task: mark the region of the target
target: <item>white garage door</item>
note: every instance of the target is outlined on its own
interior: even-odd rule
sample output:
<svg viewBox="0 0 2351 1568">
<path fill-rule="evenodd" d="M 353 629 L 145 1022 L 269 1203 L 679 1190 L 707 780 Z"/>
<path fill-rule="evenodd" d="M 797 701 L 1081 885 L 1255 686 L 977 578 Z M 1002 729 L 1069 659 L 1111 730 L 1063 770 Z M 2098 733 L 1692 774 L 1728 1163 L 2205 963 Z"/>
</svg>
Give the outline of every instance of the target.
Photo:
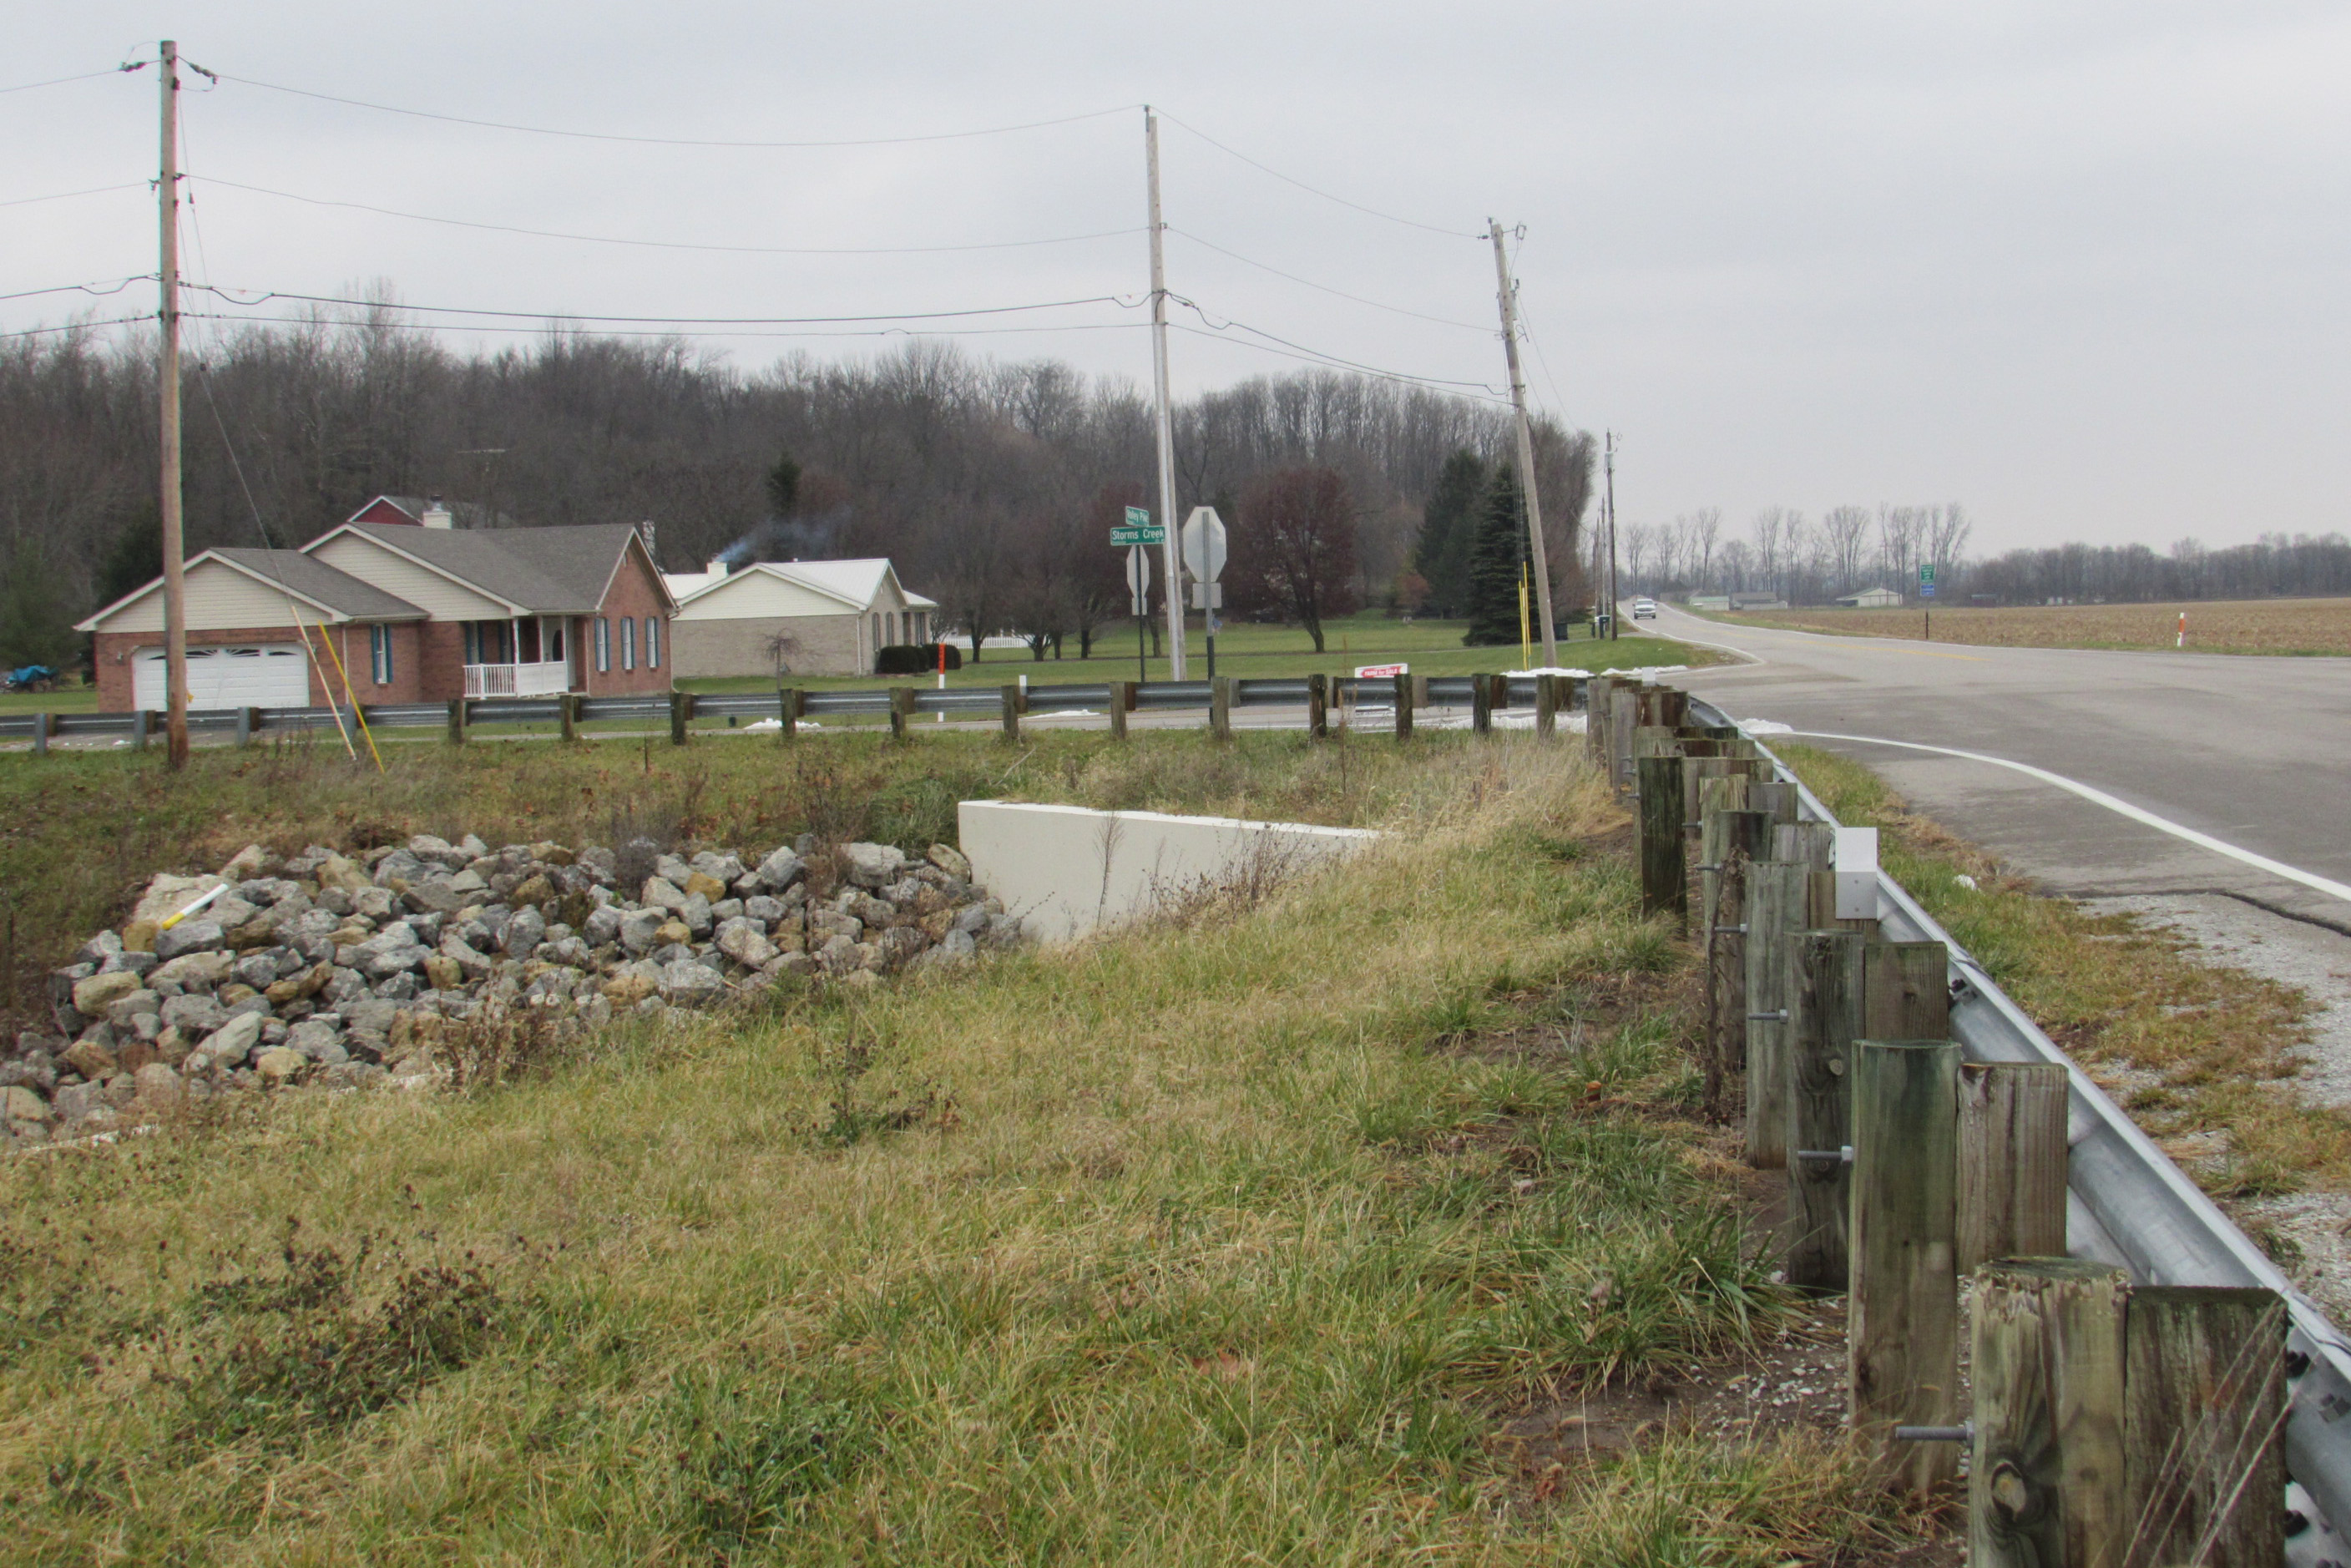
<svg viewBox="0 0 2351 1568">
<path fill-rule="evenodd" d="M 308 706 L 309 691 L 305 653 L 299 643 L 190 646 L 187 658 L 190 706 L 195 710 L 249 706 L 298 707 Z M 141 710 L 159 711 L 167 707 L 166 655 L 162 648 L 148 648 L 134 653 L 134 700 Z"/>
</svg>

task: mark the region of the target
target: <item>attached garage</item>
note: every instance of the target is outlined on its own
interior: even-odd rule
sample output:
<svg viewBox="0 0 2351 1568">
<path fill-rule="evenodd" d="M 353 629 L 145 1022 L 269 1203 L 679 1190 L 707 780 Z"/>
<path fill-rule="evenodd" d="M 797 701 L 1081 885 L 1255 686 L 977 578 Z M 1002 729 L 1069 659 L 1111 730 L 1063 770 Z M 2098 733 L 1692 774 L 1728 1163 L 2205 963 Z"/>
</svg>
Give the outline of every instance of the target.
<svg viewBox="0 0 2351 1568">
<path fill-rule="evenodd" d="M 196 710 L 246 707 L 300 707 L 308 706 L 310 687 L 306 654 L 300 643 L 261 643 L 242 645 L 190 646 L 186 653 L 190 707 Z M 167 706 L 166 653 L 161 646 L 138 650 L 133 655 L 134 704 L 137 708 L 159 712 Z"/>
</svg>

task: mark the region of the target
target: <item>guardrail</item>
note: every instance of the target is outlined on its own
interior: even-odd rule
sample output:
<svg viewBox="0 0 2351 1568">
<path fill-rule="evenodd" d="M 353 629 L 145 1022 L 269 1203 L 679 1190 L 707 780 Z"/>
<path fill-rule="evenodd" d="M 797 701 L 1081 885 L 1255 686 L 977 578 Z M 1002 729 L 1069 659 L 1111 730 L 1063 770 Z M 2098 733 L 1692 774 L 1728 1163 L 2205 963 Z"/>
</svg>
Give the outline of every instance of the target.
<svg viewBox="0 0 2351 1568">
<path fill-rule="evenodd" d="M 2351 1517 L 2351 1343 L 2083 1071 L 2005 994 L 1990 974 L 1896 880 L 1880 869 L 1881 930 L 1892 940 L 1943 943 L 1952 969 L 1950 1033 L 1970 1062 L 2049 1062 L 2065 1068 L 2069 1084 L 2066 1237 L 2070 1254 L 2122 1267 L 2142 1284 L 2258 1288 L 2277 1291 L 2288 1305 L 2288 1409 L 2284 1437 L 2288 1469 L 2328 1527 L 2307 1531 L 2289 1542 L 2290 1561 L 2337 1565 Z M 1832 824 L 1837 820 L 1768 746 L 1756 741 L 1780 781 L 1796 786 L 1803 817 Z M 1714 726 L 1731 727 L 1736 722 L 1713 705 L 1693 698 L 1691 712 Z"/>
<path fill-rule="evenodd" d="M 568 706 L 573 726 L 613 722 L 674 723 L 679 698 L 689 718 L 779 719 L 788 689 L 799 693 L 800 716 L 888 716 L 896 693 L 911 693 L 911 713 L 975 718 L 1000 714 L 1005 698 L 1000 687 L 929 687 L 909 685 L 853 689 L 784 688 L 776 692 L 647 694 L 639 695 L 472 698 L 443 703 L 360 705 L 356 711 L 372 729 L 561 724 Z M 1207 709 L 1222 685 L 1233 708 L 1301 706 L 1310 703 L 1312 680 L 1299 676 L 1207 681 L 1033 685 L 1019 689 L 1022 710 L 1109 712 L 1116 692 L 1130 691 L 1133 711 Z M 111 738 L 142 744 L 163 734 L 162 712 L 68 712 L 0 714 L 0 740 L 83 740 Z M 192 734 L 233 737 L 241 744 L 264 736 L 331 730 L 351 719 L 352 708 L 320 707 L 197 709 L 187 716 Z M 1534 706 L 1539 680 L 1532 675 L 1473 675 L 1406 678 L 1414 708 L 1474 707 L 1481 681 L 1498 707 Z M 1331 677 L 1324 687 L 1329 703 L 1388 712 L 1396 701 L 1396 680 Z"/>
</svg>

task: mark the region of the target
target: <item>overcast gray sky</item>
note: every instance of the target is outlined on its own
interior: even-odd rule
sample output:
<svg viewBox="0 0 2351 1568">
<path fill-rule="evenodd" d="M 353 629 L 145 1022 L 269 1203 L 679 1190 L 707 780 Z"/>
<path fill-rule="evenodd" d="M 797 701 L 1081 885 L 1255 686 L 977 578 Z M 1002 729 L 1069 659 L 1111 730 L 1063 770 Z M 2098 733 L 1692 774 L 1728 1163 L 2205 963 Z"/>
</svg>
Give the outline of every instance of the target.
<svg viewBox="0 0 2351 1568">
<path fill-rule="evenodd" d="M 1170 124 L 1163 129 L 1171 289 L 1198 302 L 1191 327 L 1238 320 L 1321 352 L 1424 377 L 1500 383 L 1488 214 L 1526 228 L 1520 257 L 1536 400 L 1580 427 L 1621 429 L 1620 507 L 1627 523 L 1717 505 L 1739 528 L 1757 507 L 1959 501 L 1978 518 L 1975 553 L 2064 539 L 2221 542 L 2346 527 L 2344 418 L 2351 385 L 2351 9 L 2315 3 L 1884 4 L 1276 4 L 771 6 L 723 3 L 326 6 L 277 3 L 14 6 L 0 87 L 109 68 L 174 33 L 187 59 L 237 79 L 186 95 L 193 277 L 229 287 L 330 294 L 381 277 L 411 305 L 644 316 L 793 317 L 972 308 L 1113 295 L 1135 303 L 1146 287 L 1141 101 L 1308 185 L 1455 235 L 1430 233 L 1317 198 Z M 155 160 L 153 72 L 0 94 L 0 202 L 141 181 Z M 0 294 L 152 269 L 152 203 L 141 187 L 0 208 Z M 1134 308 L 1100 304 L 960 324 L 1111 326 L 966 338 L 976 352 L 1055 357 L 1147 385 L 1150 350 Z M 248 82 L 482 120 L 648 137 L 782 140 L 914 136 L 1122 110 L 1019 133 L 870 148 L 674 148 L 515 133 L 351 108 Z M 716 246 L 864 247 L 975 245 L 1105 235 L 1064 244 L 894 256 L 751 255 L 541 239 L 311 204 L 214 182 L 486 224 Z M 1291 366 L 1226 333 L 1173 340 L 1181 391 Z M 744 366 L 787 350 L 862 355 L 884 339 L 715 337 Z M 61 319 L 66 300 L 0 301 L 0 329 Z M 1268 267 L 1424 317 L 1374 308 L 1281 277 Z M 151 284 L 95 312 L 153 308 Z"/>
</svg>

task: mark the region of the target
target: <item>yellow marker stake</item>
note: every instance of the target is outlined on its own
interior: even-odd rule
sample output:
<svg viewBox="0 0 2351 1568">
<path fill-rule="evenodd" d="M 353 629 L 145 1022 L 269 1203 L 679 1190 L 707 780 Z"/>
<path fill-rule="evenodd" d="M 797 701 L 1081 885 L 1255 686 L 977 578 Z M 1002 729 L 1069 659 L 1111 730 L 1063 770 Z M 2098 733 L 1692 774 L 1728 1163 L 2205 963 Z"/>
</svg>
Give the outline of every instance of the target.
<svg viewBox="0 0 2351 1568">
<path fill-rule="evenodd" d="M 321 641 L 326 644 L 342 684 L 351 712 L 380 773 L 385 772 L 380 755 L 354 695 L 344 665 L 326 628 L 321 626 Z"/>
</svg>

